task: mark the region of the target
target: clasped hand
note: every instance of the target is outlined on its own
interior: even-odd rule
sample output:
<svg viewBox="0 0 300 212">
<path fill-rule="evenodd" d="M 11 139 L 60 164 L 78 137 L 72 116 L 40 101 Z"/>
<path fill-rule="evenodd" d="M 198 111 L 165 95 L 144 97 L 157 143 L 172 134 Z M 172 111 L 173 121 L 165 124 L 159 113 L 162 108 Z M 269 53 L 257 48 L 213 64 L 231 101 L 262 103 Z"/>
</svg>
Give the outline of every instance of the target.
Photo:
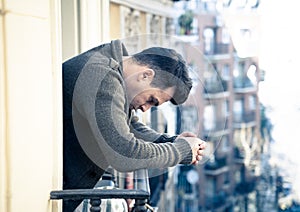
<svg viewBox="0 0 300 212">
<path fill-rule="evenodd" d="M 204 155 L 204 151 L 206 147 L 206 142 L 198 138 L 197 137 L 194 133 L 188 132 L 182 132 L 178 137 L 178 138 L 182 138 L 186 140 L 189 144 L 191 146 L 193 157 L 192 155 L 192 160 L 191 164 L 197 165 L 196 164 L 202 159 Z"/>
</svg>

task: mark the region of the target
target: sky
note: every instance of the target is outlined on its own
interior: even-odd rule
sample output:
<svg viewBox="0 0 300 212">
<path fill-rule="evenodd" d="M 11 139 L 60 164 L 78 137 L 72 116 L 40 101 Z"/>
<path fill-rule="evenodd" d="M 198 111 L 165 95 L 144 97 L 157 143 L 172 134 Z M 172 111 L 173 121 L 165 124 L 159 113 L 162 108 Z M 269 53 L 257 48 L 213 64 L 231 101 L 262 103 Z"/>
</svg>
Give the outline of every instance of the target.
<svg viewBox="0 0 300 212">
<path fill-rule="evenodd" d="M 300 37 L 300 32 L 297 28 L 299 27 L 300 13 L 299 11 L 300 1 L 294 0 L 287 0 L 283 1 L 275 0 L 263 0 L 260 10 L 261 28 L 259 49 L 260 67 L 266 71 L 265 81 L 260 83 L 259 97 L 262 103 L 270 108 L 269 115 L 274 126 L 273 135 L 275 142 L 272 147 L 275 154 L 283 156 L 279 158 L 275 158 L 276 163 L 286 167 L 285 171 L 290 174 L 293 181 L 299 181 L 293 185 L 299 197 L 300 195 L 300 113 L 300 69 L 299 65 Z"/>
</svg>

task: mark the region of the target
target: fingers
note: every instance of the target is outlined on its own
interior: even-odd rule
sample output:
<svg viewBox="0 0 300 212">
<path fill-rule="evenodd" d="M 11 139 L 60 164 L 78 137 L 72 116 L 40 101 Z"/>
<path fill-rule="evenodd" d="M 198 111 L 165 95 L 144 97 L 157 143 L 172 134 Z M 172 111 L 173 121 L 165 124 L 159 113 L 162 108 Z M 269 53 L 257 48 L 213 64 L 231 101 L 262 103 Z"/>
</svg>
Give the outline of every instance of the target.
<svg viewBox="0 0 300 212">
<path fill-rule="evenodd" d="M 197 155 L 204 156 L 204 150 L 200 149 L 197 151 Z"/>
<path fill-rule="evenodd" d="M 198 161 L 202 160 L 202 159 L 204 155 L 204 150 L 199 150 L 197 151 L 196 160 Z"/>
<path fill-rule="evenodd" d="M 199 155 L 196 155 L 196 160 L 192 162 L 193 165 L 197 165 L 198 164 L 201 159 L 202 161 L 203 156 Z"/>
<path fill-rule="evenodd" d="M 202 160 L 203 156 L 199 155 L 197 155 L 196 158 L 197 162 L 198 161 Z"/>
<path fill-rule="evenodd" d="M 206 147 L 206 142 L 203 141 L 200 145 L 199 143 L 199 149 L 204 150 Z"/>
<path fill-rule="evenodd" d="M 184 139 L 189 143 L 192 150 L 192 155 L 193 153 L 192 159 L 193 157 L 191 164 L 198 164 L 199 161 L 202 160 L 202 159 L 204 155 L 204 151 L 206 147 L 206 142 L 196 137 L 183 137 L 183 139 Z M 186 133 L 180 134 L 182 135 L 193 135 L 188 133 Z"/>
<path fill-rule="evenodd" d="M 205 142 L 201 142 L 203 143 L 199 144 L 199 149 L 197 150 L 196 157 L 196 161 L 192 164 L 196 165 L 198 164 L 201 159 L 202 161 L 202 159 L 204 155 L 204 150 L 206 146 L 206 143 Z"/>
</svg>

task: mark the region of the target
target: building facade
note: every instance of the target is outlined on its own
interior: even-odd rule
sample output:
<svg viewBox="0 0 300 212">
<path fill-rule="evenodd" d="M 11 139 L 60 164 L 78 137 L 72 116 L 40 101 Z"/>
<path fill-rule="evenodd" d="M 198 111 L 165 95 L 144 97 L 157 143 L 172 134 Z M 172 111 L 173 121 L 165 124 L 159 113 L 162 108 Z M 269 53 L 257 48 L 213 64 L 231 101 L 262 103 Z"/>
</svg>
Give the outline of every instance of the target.
<svg viewBox="0 0 300 212">
<path fill-rule="evenodd" d="M 233 1 L 224 2 L 211 0 L 213 1 L 178 1 L 174 6 L 183 10 L 186 17 L 193 13 L 191 26 L 183 29 L 179 22 L 177 26 L 177 35 L 187 42 L 187 46 L 192 46 L 187 54 L 190 65 L 196 64 L 195 69 L 198 81 L 196 82 L 197 88 L 192 94 L 187 103 L 180 108 L 180 123 L 178 133 L 187 130 L 194 132 L 201 138 L 207 141 L 208 147 L 208 153 L 202 165 L 196 167 L 190 166 L 178 166 L 173 177 L 173 184 L 176 195 L 173 211 L 259 211 L 259 195 L 256 189 L 261 173 L 261 149 L 263 145 L 259 132 L 260 126 L 260 107 L 258 95 L 258 89 L 260 72 L 257 54 L 257 31 L 259 26 L 256 11 L 259 4 L 250 3 L 245 5 L 240 5 Z M 190 30 L 186 34 L 186 29 Z M 232 9 L 236 12 L 231 13 Z"/>
</svg>

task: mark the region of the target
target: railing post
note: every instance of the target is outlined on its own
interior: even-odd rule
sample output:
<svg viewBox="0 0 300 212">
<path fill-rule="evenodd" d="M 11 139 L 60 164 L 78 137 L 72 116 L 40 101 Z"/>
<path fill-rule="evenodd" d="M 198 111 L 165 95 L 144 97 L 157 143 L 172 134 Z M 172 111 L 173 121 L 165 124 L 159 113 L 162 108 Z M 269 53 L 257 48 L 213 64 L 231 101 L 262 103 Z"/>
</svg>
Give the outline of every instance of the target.
<svg viewBox="0 0 300 212">
<path fill-rule="evenodd" d="M 150 188 L 149 183 L 148 170 L 146 169 L 142 169 L 134 171 L 134 188 L 136 189 L 145 191 L 150 194 Z M 150 211 L 147 203 L 148 200 L 146 199 L 137 199 L 135 202 L 134 209 L 133 207 L 133 212 L 146 212 Z"/>
<path fill-rule="evenodd" d="M 148 192 L 150 195 L 150 188 L 149 183 L 148 170 L 146 169 L 142 169 L 134 171 L 134 188 L 140 190 L 141 190 Z"/>
<path fill-rule="evenodd" d="M 99 199 L 90 199 L 90 205 L 91 203 L 90 212 L 101 212 L 101 206 L 100 208 L 101 202 L 101 200 Z"/>
<path fill-rule="evenodd" d="M 148 200 L 144 199 L 142 200 L 136 200 L 135 203 L 134 207 L 132 211 L 133 212 L 147 212 L 149 211 L 147 205 L 146 207 L 147 201 Z"/>
</svg>

